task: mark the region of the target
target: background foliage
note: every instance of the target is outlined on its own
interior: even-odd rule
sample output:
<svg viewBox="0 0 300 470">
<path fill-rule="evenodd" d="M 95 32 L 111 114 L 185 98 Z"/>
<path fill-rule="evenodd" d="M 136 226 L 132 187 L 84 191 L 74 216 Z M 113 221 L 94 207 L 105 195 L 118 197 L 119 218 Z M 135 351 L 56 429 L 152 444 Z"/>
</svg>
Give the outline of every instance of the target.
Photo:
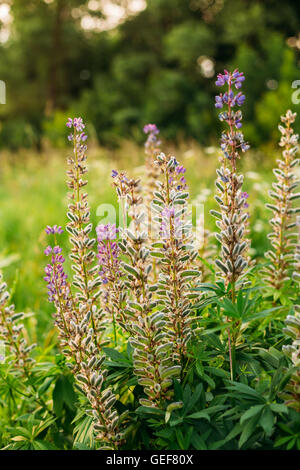
<svg viewBox="0 0 300 470">
<path fill-rule="evenodd" d="M 93 126 L 98 142 L 108 145 L 117 145 L 120 137 L 133 136 L 141 142 L 141 129 L 145 122 L 155 121 L 167 138 L 192 137 L 204 144 L 215 139 L 214 113 L 210 104 L 215 90 L 212 78 L 215 73 L 238 65 L 248 78 L 245 87 L 247 98 L 245 110 L 245 134 L 254 146 L 269 141 L 273 136 L 278 116 L 285 111 L 287 103 L 291 106 L 291 83 L 298 78 L 300 11 L 298 3 L 293 1 L 225 0 L 151 0 L 139 3 L 145 8 L 139 13 L 131 13 L 132 0 L 97 1 L 69 0 L 9 0 L 11 19 L 9 26 L 10 34 L 5 42 L 0 43 L 1 60 L 0 77 L 7 84 L 7 105 L 1 107 L 1 121 L 0 144 L 12 148 L 35 145 L 39 149 L 44 136 L 55 145 L 62 145 L 62 124 L 68 114 L 80 113 Z M 105 19 L 107 2 L 124 7 L 124 14 L 120 25 L 109 29 L 100 22 Z"/>
</svg>

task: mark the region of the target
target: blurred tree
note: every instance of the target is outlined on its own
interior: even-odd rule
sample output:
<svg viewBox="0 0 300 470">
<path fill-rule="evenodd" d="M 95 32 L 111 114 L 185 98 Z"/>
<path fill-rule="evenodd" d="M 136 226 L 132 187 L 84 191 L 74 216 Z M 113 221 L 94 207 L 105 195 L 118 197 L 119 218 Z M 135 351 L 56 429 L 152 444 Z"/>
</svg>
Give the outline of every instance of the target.
<svg viewBox="0 0 300 470">
<path fill-rule="evenodd" d="M 57 133 L 57 124 L 67 112 L 82 113 L 93 126 L 100 142 L 111 145 L 117 144 L 117 136 L 134 136 L 143 140 L 141 129 L 145 122 L 154 121 L 162 128 L 165 136 L 171 138 L 178 136 L 193 137 L 206 144 L 217 135 L 213 95 L 215 94 L 214 75 L 224 68 L 239 67 L 246 75 L 245 133 L 256 145 L 272 136 L 271 123 L 277 121 L 283 106 L 290 107 L 291 83 L 297 76 L 300 44 L 297 38 L 300 27 L 300 3 L 290 0 L 283 2 L 266 0 L 148 0 L 146 9 L 134 15 L 132 0 L 8 0 L 10 4 L 12 19 L 8 41 L 0 43 L 1 60 L 0 67 L 0 78 L 7 83 L 7 105 L 1 107 L 2 129 L 0 133 L 0 144 L 14 147 L 39 143 L 44 132 L 52 141 Z M 111 29 L 113 16 L 109 16 L 115 9 L 121 13 L 120 24 Z"/>
</svg>

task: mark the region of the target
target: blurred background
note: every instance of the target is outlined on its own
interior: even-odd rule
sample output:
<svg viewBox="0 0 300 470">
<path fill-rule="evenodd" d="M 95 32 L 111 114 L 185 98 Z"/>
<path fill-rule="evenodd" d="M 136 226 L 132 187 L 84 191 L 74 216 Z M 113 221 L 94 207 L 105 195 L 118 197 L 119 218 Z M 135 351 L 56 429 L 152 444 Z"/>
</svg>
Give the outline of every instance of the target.
<svg viewBox="0 0 300 470">
<path fill-rule="evenodd" d="M 246 74 L 245 91 L 247 95 L 245 110 L 245 132 L 254 146 L 272 138 L 278 117 L 291 102 L 291 82 L 300 78 L 299 69 L 300 35 L 300 3 L 294 0 L 141 0 L 2 0 L 0 4 L 0 79 L 7 84 L 7 104 L 0 107 L 1 125 L 1 147 L 15 148 L 33 146 L 40 150 L 44 138 L 56 146 L 65 143 L 64 124 L 67 115 L 81 113 L 92 126 L 98 143 L 114 147 L 122 137 L 132 137 L 141 143 L 144 122 L 156 122 L 168 139 L 193 138 L 205 145 L 216 138 L 215 114 L 212 100 L 215 92 L 214 79 L 216 72 L 237 66 Z"/>
<path fill-rule="evenodd" d="M 246 189 L 250 194 L 249 205 L 254 256 L 262 256 L 267 247 L 268 213 L 264 208 L 272 178 L 271 168 L 279 154 L 277 125 L 281 114 L 289 108 L 297 112 L 299 105 L 292 102 L 293 82 L 300 79 L 300 1 L 249 0 L 0 0 L 0 79 L 6 85 L 6 104 L 0 104 L 0 265 L 14 290 L 16 308 L 35 311 L 36 332 L 48 330 L 51 307 L 47 302 L 43 279 L 44 251 L 47 240 L 43 230 L 46 224 L 65 225 L 66 193 L 65 183 L 66 131 L 65 122 L 69 116 L 82 116 L 88 124 L 90 169 L 89 186 L 92 220 L 96 223 L 96 208 L 101 202 L 116 203 L 110 180 L 111 168 L 128 168 L 135 175 L 143 172 L 143 126 L 150 121 L 160 128 L 165 151 L 173 151 L 188 170 L 187 175 L 192 197 L 205 204 L 205 223 L 207 228 L 216 229 L 207 211 L 215 205 L 213 200 L 215 169 L 218 164 L 218 138 L 221 128 L 214 105 L 216 73 L 237 67 L 244 72 L 246 79 L 243 89 L 246 95 L 243 131 L 252 148 L 243 159 L 241 166 L 246 176 Z M 296 129 L 300 131 L 300 118 L 296 122 Z M 62 242 L 67 246 L 66 236 Z"/>
</svg>

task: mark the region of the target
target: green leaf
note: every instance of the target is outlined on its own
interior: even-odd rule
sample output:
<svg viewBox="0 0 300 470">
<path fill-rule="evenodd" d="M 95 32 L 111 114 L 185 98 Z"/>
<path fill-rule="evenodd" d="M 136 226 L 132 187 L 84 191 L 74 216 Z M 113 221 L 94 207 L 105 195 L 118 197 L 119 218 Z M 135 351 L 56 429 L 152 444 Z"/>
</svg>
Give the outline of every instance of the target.
<svg viewBox="0 0 300 470">
<path fill-rule="evenodd" d="M 239 448 L 241 448 L 247 441 L 251 436 L 255 430 L 257 424 L 259 419 L 259 415 L 256 415 L 254 416 L 248 420 L 243 430 L 239 440 Z"/>
<path fill-rule="evenodd" d="M 292 439 L 293 439 L 293 436 L 284 436 L 286 437 L 282 437 L 278 439 L 277 439 L 274 445 L 274 447 L 278 447 L 288 442 Z"/>
<path fill-rule="evenodd" d="M 75 403 L 77 398 L 73 388 L 70 382 L 66 376 L 60 375 L 57 380 L 53 392 L 53 405 L 54 411 L 58 417 L 61 415 L 64 405 L 65 405 L 71 410 L 75 410 Z"/>
<path fill-rule="evenodd" d="M 111 359 L 117 363 L 122 362 L 120 363 L 125 363 L 128 365 L 130 362 L 125 355 L 116 350 L 116 349 L 104 347 L 103 350 L 103 351 L 107 357 L 108 356 Z M 109 363 L 110 365 L 110 362 Z"/>
<path fill-rule="evenodd" d="M 295 445 L 296 441 L 297 438 L 295 436 L 289 443 L 286 448 L 286 450 L 290 450 Z"/>
<path fill-rule="evenodd" d="M 288 407 L 286 405 L 282 404 L 271 404 L 270 406 L 271 410 L 277 413 L 288 413 Z"/>
<path fill-rule="evenodd" d="M 267 436 L 268 436 L 271 434 L 274 423 L 274 416 L 269 406 L 266 406 L 263 411 L 259 422 L 260 424 L 263 428 Z"/>
<path fill-rule="evenodd" d="M 187 416 L 187 418 L 196 419 L 205 419 L 209 421 L 210 421 L 210 417 L 208 412 L 204 410 L 200 411 L 199 411 Z"/>
<path fill-rule="evenodd" d="M 258 414 L 260 414 L 263 409 L 265 405 L 253 405 L 255 406 L 251 406 L 241 417 L 240 422 L 242 424 L 247 420 Z"/>
</svg>

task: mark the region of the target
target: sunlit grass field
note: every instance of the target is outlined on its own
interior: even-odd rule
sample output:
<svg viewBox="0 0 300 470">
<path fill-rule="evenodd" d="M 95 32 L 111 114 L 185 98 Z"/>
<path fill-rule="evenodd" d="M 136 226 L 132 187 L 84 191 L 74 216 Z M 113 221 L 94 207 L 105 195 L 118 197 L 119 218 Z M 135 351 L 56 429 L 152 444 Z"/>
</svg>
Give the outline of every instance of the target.
<svg viewBox="0 0 300 470">
<path fill-rule="evenodd" d="M 33 340 L 43 344 L 48 341 L 53 333 L 51 318 L 53 307 L 47 300 L 43 269 L 46 262 L 44 251 L 47 241 L 44 229 L 47 224 L 56 224 L 64 226 L 66 221 L 67 193 L 65 182 L 66 160 L 69 150 L 65 149 L 54 150 L 48 149 L 40 153 L 25 150 L 14 154 L 2 152 L 0 162 L 0 265 L 9 284 L 14 286 L 13 300 L 18 311 L 33 312 L 29 330 Z M 116 204 L 116 198 L 111 179 L 111 171 L 114 167 L 120 170 L 127 168 L 135 176 L 143 176 L 144 150 L 130 142 L 124 142 L 121 148 L 116 150 L 107 150 L 91 144 L 88 152 L 89 158 L 88 190 L 91 209 L 91 219 L 94 226 L 101 221 L 96 215 L 97 208 L 100 203 Z M 268 192 L 272 179 L 272 166 L 277 155 L 266 156 L 256 152 L 248 152 L 245 162 L 241 162 L 245 176 L 245 189 L 249 194 L 249 206 L 254 255 L 261 257 L 268 246 L 266 236 L 268 229 L 268 219 L 270 215 L 264 206 L 268 199 Z M 216 147 L 200 148 L 195 142 L 181 144 L 176 147 L 166 144 L 165 151 L 174 154 L 187 169 L 186 176 L 192 198 L 204 204 L 205 227 L 214 230 L 214 220 L 209 214 L 209 210 L 214 207 L 214 188 L 215 170 L 218 165 L 218 152 Z M 66 247 L 67 235 L 64 232 L 62 245 Z"/>
</svg>

